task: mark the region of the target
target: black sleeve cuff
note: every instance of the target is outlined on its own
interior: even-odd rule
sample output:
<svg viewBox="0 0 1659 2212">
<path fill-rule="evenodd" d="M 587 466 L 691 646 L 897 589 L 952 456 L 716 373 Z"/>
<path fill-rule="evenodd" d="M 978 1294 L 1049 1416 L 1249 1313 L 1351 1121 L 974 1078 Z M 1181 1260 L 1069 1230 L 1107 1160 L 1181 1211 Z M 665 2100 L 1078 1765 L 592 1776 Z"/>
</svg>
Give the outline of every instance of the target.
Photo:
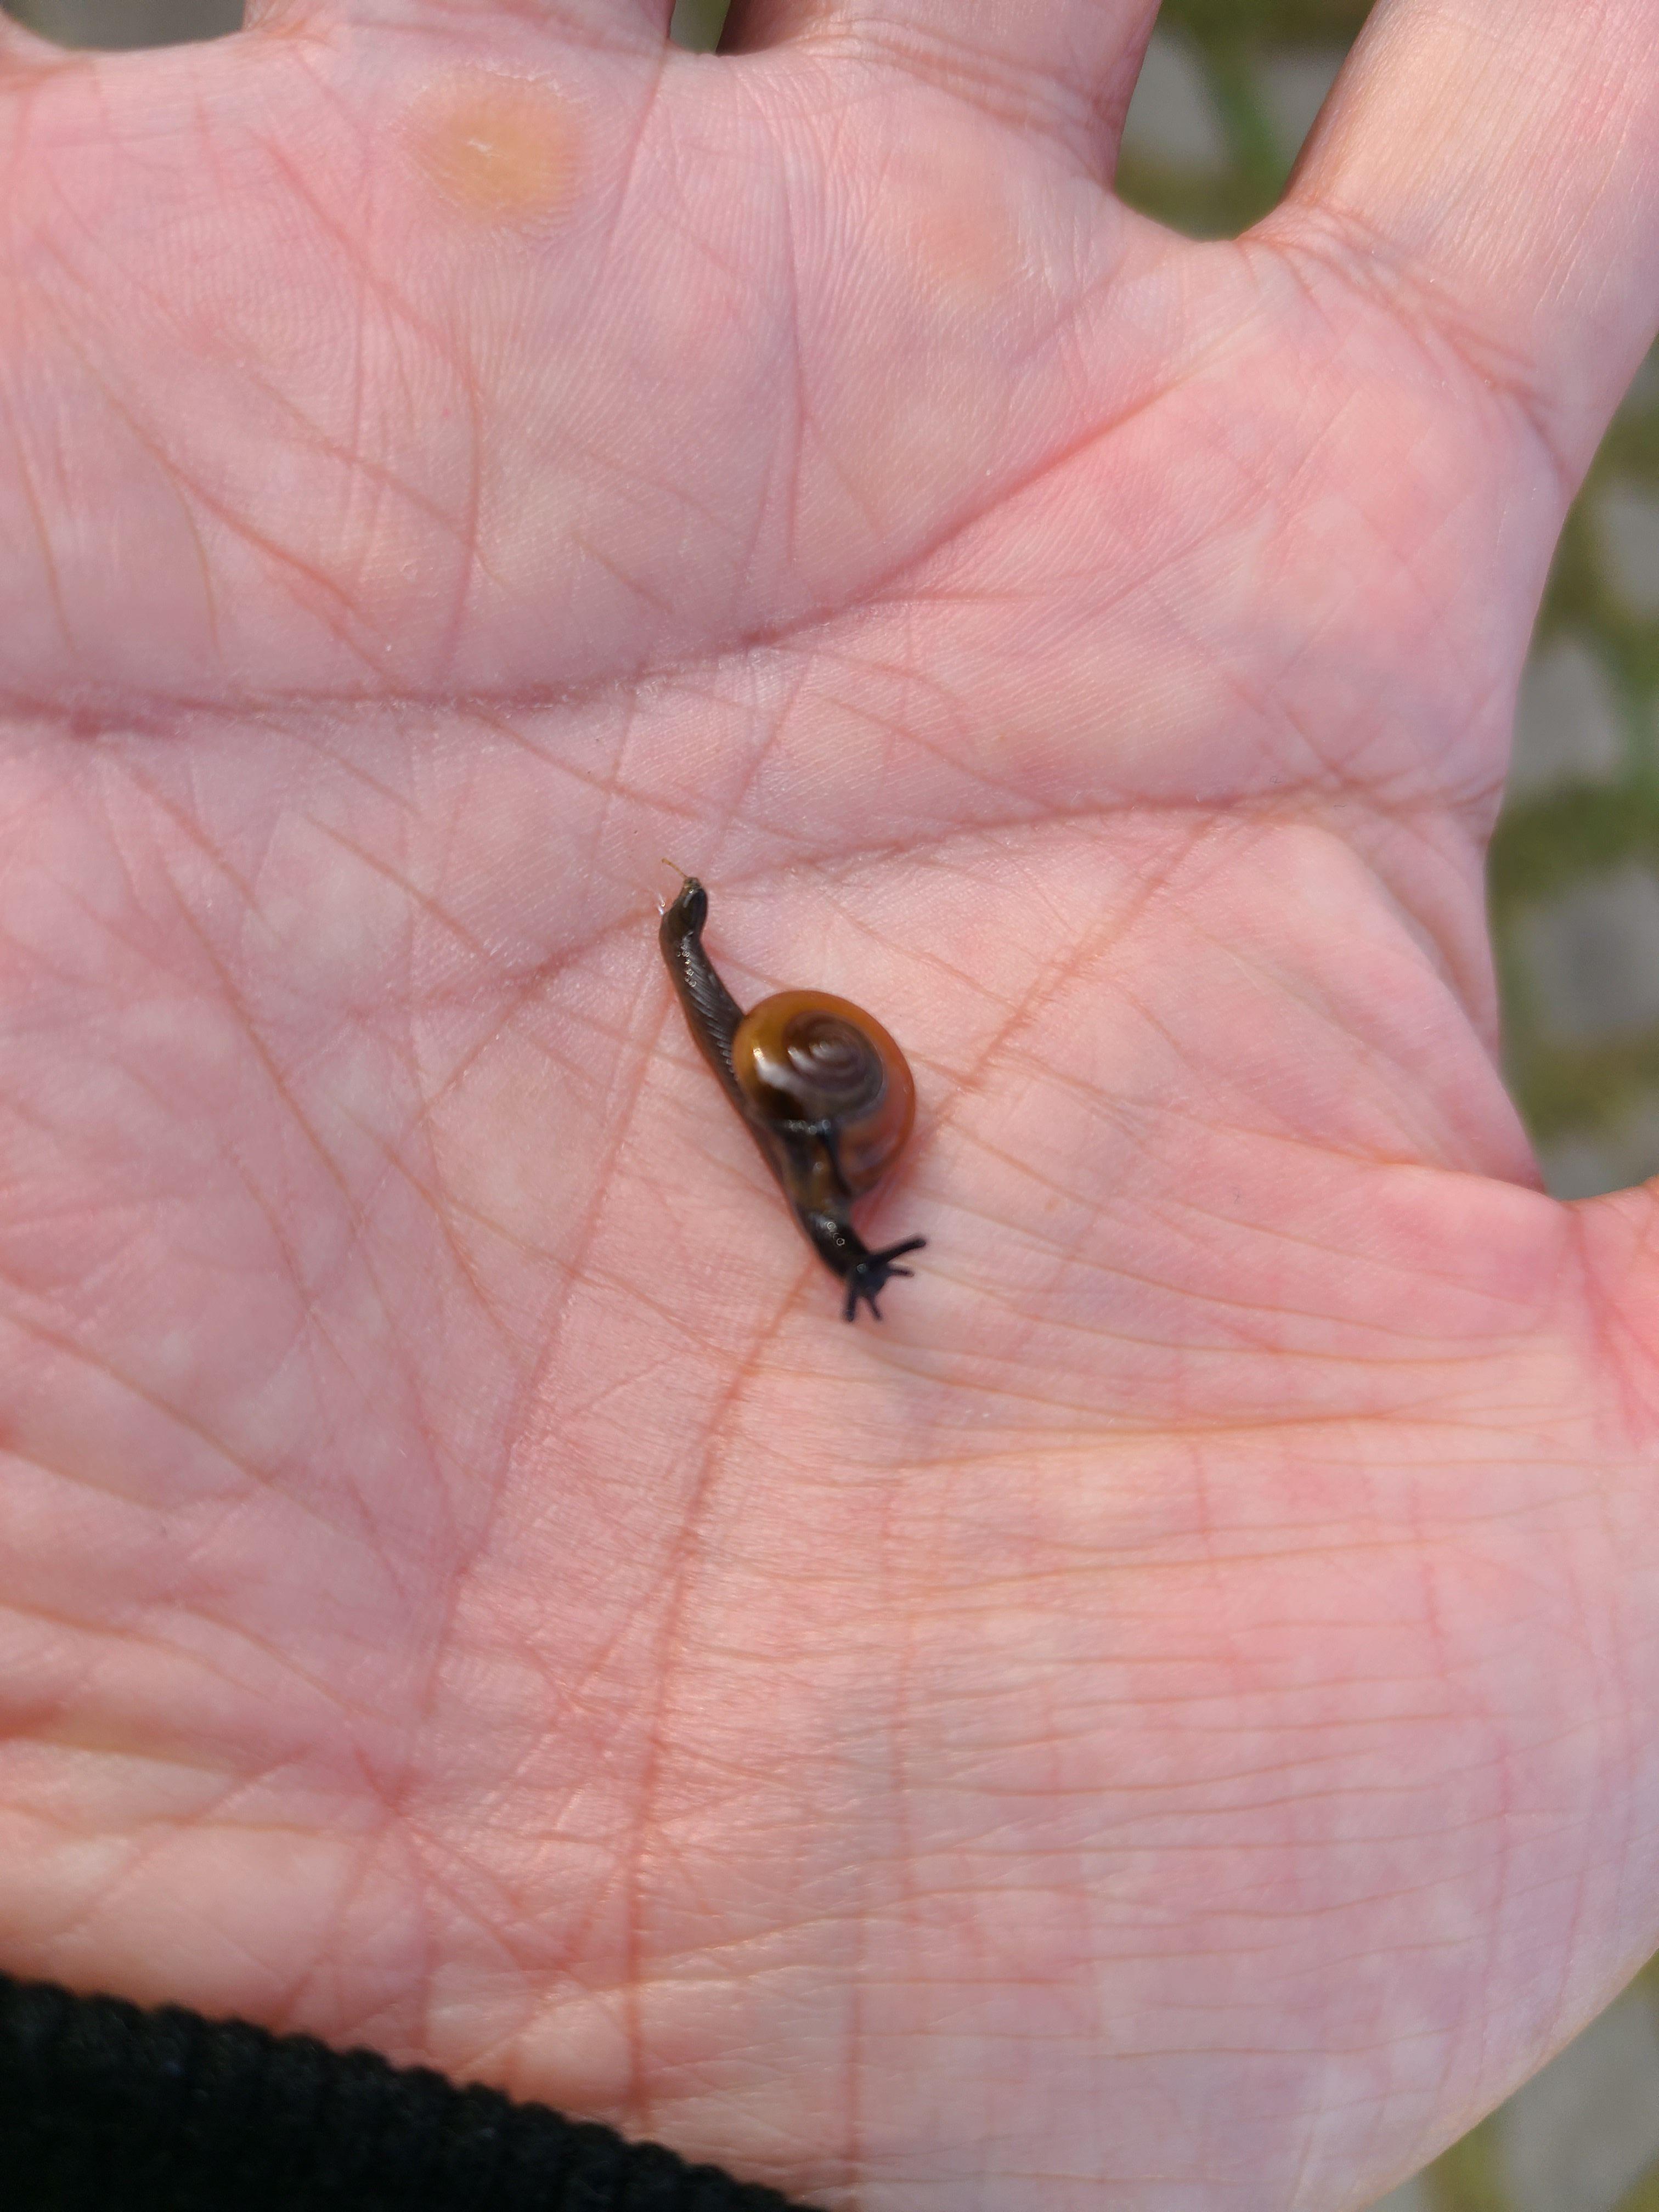
<svg viewBox="0 0 1659 2212">
<path fill-rule="evenodd" d="M 545 2106 L 517 2103 L 483 2086 L 457 2087 L 428 2069 L 400 2069 L 367 2050 L 337 2053 L 307 2035 L 277 2036 L 240 2021 L 215 2022 L 173 2005 L 151 2009 L 0 1977 L 0 2201 L 23 2212 L 795 2212 L 781 2195 L 591 2123 L 572 2123 Z"/>
</svg>

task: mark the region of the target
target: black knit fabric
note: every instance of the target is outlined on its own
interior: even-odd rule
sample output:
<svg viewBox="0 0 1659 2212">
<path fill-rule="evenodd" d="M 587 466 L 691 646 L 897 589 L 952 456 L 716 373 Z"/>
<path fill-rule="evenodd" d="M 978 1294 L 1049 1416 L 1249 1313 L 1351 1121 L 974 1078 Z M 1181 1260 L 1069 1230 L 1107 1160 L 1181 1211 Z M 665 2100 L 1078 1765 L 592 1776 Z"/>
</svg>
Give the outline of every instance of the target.
<svg viewBox="0 0 1659 2212">
<path fill-rule="evenodd" d="M 0 2203 L 10 2212 L 792 2212 L 783 2197 L 668 2152 L 478 2086 L 460 2088 L 426 2069 L 398 2069 L 371 2051 L 336 2052 L 307 2036 L 276 2036 L 242 2022 L 213 2022 L 175 2006 L 151 2009 L 0 1977 Z"/>
</svg>

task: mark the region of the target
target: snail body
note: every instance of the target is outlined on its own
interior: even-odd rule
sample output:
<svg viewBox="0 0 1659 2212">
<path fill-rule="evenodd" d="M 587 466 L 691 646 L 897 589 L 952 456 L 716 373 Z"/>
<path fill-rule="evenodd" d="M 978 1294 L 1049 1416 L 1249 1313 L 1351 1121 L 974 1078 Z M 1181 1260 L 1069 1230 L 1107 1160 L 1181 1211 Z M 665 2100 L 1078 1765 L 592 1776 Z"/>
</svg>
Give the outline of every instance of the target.
<svg viewBox="0 0 1659 2212">
<path fill-rule="evenodd" d="M 825 1264 L 847 1285 L 843 1316 L 851 1322 L 862 1300 L 878 1320 L 878 1295 L 890 1277 L 911 1274 L 894 1261 L 926 1243 L 917 1237 L 875 1252 L 866 1248 L 850 1222 L 851 1205 L 880 1182 L 902 1152 L 915 1120 L 915 1086 L 904 1057 L 885 1029 L 856 1005 L 826 993 L 796 990 L 773 994 L 744 1014 L 727 992 L 702 945 L 708 896 L 698 879 L 689 877 L 660 921 L 659 943 L 692 1035 L 773 1170 L 804 1233 Z"/>
</svg>

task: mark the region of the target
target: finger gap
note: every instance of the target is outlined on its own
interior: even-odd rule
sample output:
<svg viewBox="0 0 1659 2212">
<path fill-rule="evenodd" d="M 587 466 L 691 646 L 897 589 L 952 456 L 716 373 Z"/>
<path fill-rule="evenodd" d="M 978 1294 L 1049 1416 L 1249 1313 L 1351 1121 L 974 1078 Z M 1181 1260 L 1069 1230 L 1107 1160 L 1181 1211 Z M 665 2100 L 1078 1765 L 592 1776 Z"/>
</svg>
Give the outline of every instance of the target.
<svg viewBox="0 0 1659 2212">
<path fill-rule="evenodd" d="M 202 41 L 230 35 L 243 28 L 245 0 L 4 0 L 4 11 L 33 32 L 60 46 L 73 49 L 134 50 Z"/>
<path fill-rule="evenodd" d="M 670 27 L 670 36 L 674 43 L 690 51 L 712 52 L 717 48 L 732 0 L 676 0 Z"/>
</svg>

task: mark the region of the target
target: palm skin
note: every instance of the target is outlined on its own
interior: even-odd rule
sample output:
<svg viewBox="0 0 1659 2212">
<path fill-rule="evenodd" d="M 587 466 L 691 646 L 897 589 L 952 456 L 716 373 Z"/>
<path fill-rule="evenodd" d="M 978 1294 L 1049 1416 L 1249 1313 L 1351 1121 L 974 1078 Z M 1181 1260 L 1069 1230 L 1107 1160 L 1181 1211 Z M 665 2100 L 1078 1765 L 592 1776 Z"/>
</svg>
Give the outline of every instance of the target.
<svg viewBox="0 0 1659 2212">
<path fill-rule="evenodd" d="M 1132 8 L 1093 97 L 1035 99 L 757 10 L 746 56 L 696 60 L 598 0 L 583 12 L 365 6 L 347 20 L 278 10 L 220 47 L 72 65 L 21 37 L 0 53 L 0 564 L 3 1400 L 0 1923 L 10 1968 L 366 2042 L 660 2138 L 828 2203 L 1164 2208 L 1361 2205 L 1494 2100 L 1605 1998 L 1659 1935 L 1656 1289 L 1645 1194 L 1569 1210 L 1545 1198 L 1497 1070 L 1480 878 L 1517 671 L 1564 501 L 1647 331 L 1628 299 L 1557 387 L 1352 246 L 1340 111 L 1286 209 L 1238 246 L 1189 247 L 1123 211 L 1102 183 L 1147 10 Z M 917 1275 L 852 1330 L 683 1030 L 653 942 L 664 852 L 711 884 L 710 945 L 739 997 L 813 982 L 870 1006 L 913 1057 L 921 1115 L 905 1169 L 862 1218 L 872 1242 L 926 1231 Z M 1595 64 L 1634 125 L 1654 97 L 1613 41 Z M 1634 128 L 1598 189 L 1615 210 L 1649 161 Z M 1561 311 L 1594 320 L 1597 269 Z"/>
</svg>

